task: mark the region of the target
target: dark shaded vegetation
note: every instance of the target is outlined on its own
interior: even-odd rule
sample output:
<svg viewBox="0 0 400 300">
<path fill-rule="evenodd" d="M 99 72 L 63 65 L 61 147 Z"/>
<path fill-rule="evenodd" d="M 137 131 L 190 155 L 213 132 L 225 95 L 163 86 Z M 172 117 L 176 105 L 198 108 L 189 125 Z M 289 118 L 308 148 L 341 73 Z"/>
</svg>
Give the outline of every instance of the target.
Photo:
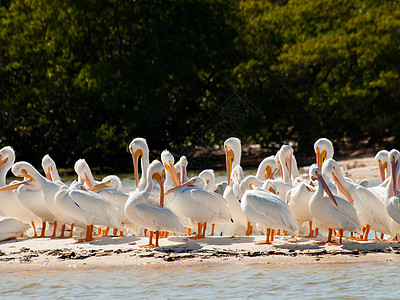
<svg viewBox="0 0 400 300">
<path fill-rule="evenodd" d="M 313 141 L 322 136 L 332 139 L 337 147 L 363 148 L 372 151 L 385 147 L 394 147 L 400 143 L 400 114 L 400 4 L 396 1 L 184 1 L 75 1 L 1 1 L 0 12 L 0 146 L 11 145 L 16 151 L 18 160 L 26 160 L 37 166 L 44 154 L 49 153 L 60 167 L 72 167 L 77 158 L 85 158 L 91 166 L 111 167 L 119 171 L 131 171 L 127 146 L 134 137 L 144 137 L 155 154 L 166 148 L 176 155 L 185 154 L 189 156 L 201 148 L 216 144 L 220 146 L 227 137 L 238 136 L 244 144 L 260 143 L 266 154 L 272 154 L 282 143 L 293 142 L 297 155 L 310 156 L 313 151 Z"/>
</svg>

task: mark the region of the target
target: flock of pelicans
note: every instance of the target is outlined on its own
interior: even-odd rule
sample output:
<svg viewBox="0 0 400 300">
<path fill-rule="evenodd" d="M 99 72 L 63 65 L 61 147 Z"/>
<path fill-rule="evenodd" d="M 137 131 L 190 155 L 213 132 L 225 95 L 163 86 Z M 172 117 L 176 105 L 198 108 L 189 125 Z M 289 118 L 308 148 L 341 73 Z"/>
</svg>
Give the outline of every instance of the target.
<svg viewBox="0 0 400 300">
<path fill-rule="evenodd" d="M 169 233 L 188 236 L 194 239 L 204 238 L 207 232 L 211 235 L 248 235 L 265 233 L 267 238 L 256 244 L 267 244 L 273 242 L 275 234 L 306 235 L 310 238 L 318 236 L 321 231 L 329 234 L 326 243 L 333 244 L 332 235 L 337 234 L 340 245 L 344 235 L 356 240 L 367 240 L 370 230 L 380 233 L 380 239 L 391 237 L 394 241 L 400 233 L 400 203 L 398 195 L 400 153 L 396 150 L 378 152 L 375 157 L 380 171 L 379 183 L 366 180 L 357 183 L 344 176 L 339 165 L 333 158 L 333 144 L 324 137 L 315 142 L 316 163 L 310 166 L 308 176 L 300 176 L 291 145 L 283 145 L 275 156 L 267 157 L 260 163 L 256 175 L 245 176 L 240 165 L 241 155 L 240 140 L 232 137 L 225 141 L 227 181 L 217 183 L 212 169 L 203 170 L 198 176 L 188 179 L 186 171 L 187 159 L 183 155 L 175 165 L 173 155 L 166 150 L 161 155 L 161 160 L 149 161 L 149 149 L 144 138 L 136 138 L 130 144 L 129 149 L 132 154 L 136 189 L 127 194 L 123 191 L 121 180 L 115 175 L 106 176 L 100 182 L 95 180 L 86 161 L 82 158 L 74 164 L 78 179 L 67 186 L 61 180 L 54 162 L 47 154 L 42 161 L 45 177 L 28 162 L 15 162 L 15 151 L 9 146 L 0 149 L 0 241 L 17 238 L 29 230 L 31 237 L 71 238 L 81 232 L 87 234 L 77 242 L 86 242 L 94 239 L 93 231 L 95 226 L 95 235 L 109 236 L 124 235 L 128 230 L 137 235 L 149 235 L 149 244 L 143 247 L 159 247 L 159 238 L 167 237 Z M 6 184 L 6 175 L 10 168 L 14 175 L 25 179 Z M 139 160 L 141 167 L 141 176 L 139 180 Z M 46 235 L 46 226 L 52 234 Z"/>
</svg>

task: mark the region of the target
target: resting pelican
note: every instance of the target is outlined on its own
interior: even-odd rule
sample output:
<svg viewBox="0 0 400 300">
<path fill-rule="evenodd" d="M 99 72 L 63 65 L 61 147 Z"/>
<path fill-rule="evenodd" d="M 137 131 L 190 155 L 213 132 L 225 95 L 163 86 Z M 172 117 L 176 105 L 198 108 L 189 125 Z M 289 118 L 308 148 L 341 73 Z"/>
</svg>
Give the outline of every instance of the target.
<svg viewBox="0 0 400 300">
<path fill-rule="evenodd" d="M 177 174 L 174 163 L 174 158 L 172 154 L 167 150 L 164 150 L 161 154 L 161 160 L 164 165 L 167 172 L 166 177 L 165 184 L 165 188 L 168 189 L 175 187 L 180 185 L 180 179 Z"/>
<path fill-rule="evenodd" d="M 23 162 L 18 162 L 12 167 L 12 171 L 15 176 L 28 178 L 31 180 L 36 182 L 40 187 L 43 199 L 47 208 L 56 218 L 54 222 L 54 229 L 53 233 L 52 238 L 56 238 L 56 232 L 58 223 L 61 222 L 62 224 L 61 233 L 60 237 L 64 237 L 65 224 L 71 224 L 73 220 L 55 203 L 54 197 L 56 193 L 60 190 L 62 186 L 49 180 L 41 175 L 30 163 L 21 161 Z"/>
<path fill-rule="evenodd" d="M 322 243 L 328 243 L 332 245 L 337 245 L 342 243 L 343 232 L 347 231 L 351 232 L 356 231 L 360 231 L 361 226 L 357 211 L 351 203 L 345 199 L 338 196 L 334 196 L 322 176 L 322 171 L 316 166 L 314 165 L 310 167 L 310 179 L 317 184 L 317 188 L 309 201 L 310 210 L 314 217 L 321 223 L 329 228 L 328 238 L 326 242 Z M 339 243 L 333 243 L 331 238 L 333 229 L 338 230 L 340 236 Z M 324 189 L 327 194 L 329 196 L 324 196 Z"/>
<path fill-rule="evenodd" d="M 309 205 L 309 201 L 311 197 L 315 191 L 315 188 L 308 184 L 302 181 L 295 186 L 287 192 L 286 197 L 286 201 L 292 209 L 293 215 L 296 219 L 299 224 L 306 222 L 308 222 L 309 226 L 309 235 L 305 237 L 316 237 L 318 234 L 317 228 L 314 235 L 313 228 L 313 216 L 310 210 Z"/>
<path fill-rule="evenodd" d="M 103 198 L 111 203 L 116 211 L 119 218 L 123 223 L 124 227 L 129 222 L 124 212 L 125 205 L 129 195 L 124 192 L 121 181 L 118 176 L 112 175 L 108 175 L 102 179 L 101 183 L 94 185 L 86 190 L 96 192 Z M 117 228 L 114 228 L 113 236 L 116 236 L 117 232 Z M 108 234 L 108 230 L 106 228 L 105 236 L 109 235 Z M 120 236 L 122 236 L 124 232 L 120 232 Z"/>
<path fill-rule="evenodd" d="M 86 189 L 92 191 L 97 192 L 112 204 L 116 210 L 119 218 L 124 222 L 126 221 L 126 217 L 124 214 L 124 209 L 128 196 L 123 190 L 121 179 L 115 175 L 109 175 L 105 177 L 100 181 L 95 180 L 91 171 L 90 167 L 84 159 L 79 159 L 75 164 L 74 169 L 78 176 L 78 180 L 84 184 Z M 103 236 L 107 236 L 110 228 L 106 228 L 103 232 Z M 113 236 L 117 235 L 117 228 L 114 228 Z"/>
<path fill-rule="evenodd" d="M 61 208 L 72 220 L 72 229 L 75 224 L 80 227 L 86 227 L 86 237 L 77 241 L 79 242 L 87 242 L 93 240 L 92 234 L 94 225 L 112 227 L 123 230 L 123 226 L 116 213 L 111 203 L 110 203 L 98 194 L 87 191 L 82 183 L 74 181 L 69 188 L 63 188 L 55 194 L 55 202 L 59 208 Z"/>
<path fill-rule="evenodd" d="M 207 192 L 204 188 L 206 184 L 202 178 L 198 177 L 195 177 L 187 182 L 168 191 L 168 207 L 170 207 L 172 211 L 177 212 L 177 215 L 182 215 L 198 224 L 198 228 L 197 235 L 191 238 L 197 239 L 204 238 L 207 225 L 207 223 L 233 223 L 228 206 L 224 198 L 218 194 L 213 192 Z"/>
<path fill-rule="evenodd" d="M 8 217 L 2 216 L 4 217 L 0 217 L 0 242 L 16 239 L 22 235 L 25 231 L 29 229 L 30 225 L 24 223 L 18 219 L 13 217 Z"/>
<path fill-rule="evenodd" d="M 14 217 L 26 223 L 30 223 L 34 229 L 35 237 L 37 236 L 35 222 L 39 221 L 36 215 L 23 205 L 18 198 L 16 191 L 19 185 L 26 182 L 13 183 L 7 186 L 6 183 L 6 175 L 13 165 L 15 160 L 15 153 L 12 147 L 6 146 L 0 150 L 0 186 L 1 190 L 0 195 L 0 208 L 5 216 Z"/>
<path fill-rule="evenodd" d="M 272 155 L 266 158 L 260 163 L 255 176 L 258 180 L 263 181 L 267 180 L 268 179 L 274 179 L 274 176 L 278 170 L 278 166 L 276 162 L 275 157 Z"/>
<path fill-rule="evenodd" d="M 147 173 L 147 184 L 144 190 L 140 192 L 131 193 L 125 207 L 125 214 L 130 221 L 139 226 L 150 230 L 150 235 L 149 244 L 143 247 L 158 247 L 159 231 L 164 230 L 179 233 L 183 233 L 185 230 L 177 216 L 168 208 L 164 206 L 164 181 L 165 169 L 161 161 L 155 160 L 149 166 Z M 154 204 L 154 199 L 149 199 L 153 197 L 153 181 L 154 179 L 160 184 L 160 203 L 157 205 Z M 156 234 L 156 240 L 155 245 L 152 243 L 153 233 L 154 231 Z"/>
<path fill-rule="evenodd" d="M 352 203 L 358 212 L 360 221 L 365 230 L 362 240 L 368 240 L 368 236 L 370 228 L 376 231 L 387 234 L 391 234 L 390 218 L 386 211 L 383 203 L 370 191 L 364 187 L 356 184 L 346 179 L 343 175 L 339 165 L 334 159 L 327 159 L 323 166 L 323 172 L 334 180 L 337 186 L 338 193 Z"/>
<path fill-rule="evenodd" d="M 42 166 L 45 173 L 47 179 L 57 183 L 61 185 L 64 185 L 64 183 L 62 182 L 57 169 L 56 165 L 54 161 L 49 155 L 50 154 L 47 154 L 43 157 L 42 162 Z"/>
<path fill-rule="evenodd" d="M 197 175 L 204 180 L 206 184 L 205 188 L 204 189 L 209 192 L 215 192 L 215 179 L 214 170 L 212 169 L 206 169 L 199 173 L 201 174 Z"/>
<path fill-rule="evenodd" d="M 187 172 L 187 166 L 188 162 L 186 156 L 181 156 L 179 160 L 175 165 L 175 167 L 178 179 L 180 180 L 180 183 L 183 183 L 188 181 Z"/>
<path fill-rule="evenodd" d="M 270 234 L 271 236 L 271 242 L 273 239 L 273 233 L 271 233 L 271 229 L 282 229 L 287 230 L 296 234 L 299 228 L 296 220 L 293 216 L 290 207 L 282 199 L 272 192 L 259 189 L 247 190 L 241 199 L 241 207 L 251 224 L 256 224 L 260 227 L 266 229 L 266 241 L 257 242 L 256 244 L 270 244 Z M 271 183 L 271 188 L 273 188 L 273 183 Z"/>
</svg>

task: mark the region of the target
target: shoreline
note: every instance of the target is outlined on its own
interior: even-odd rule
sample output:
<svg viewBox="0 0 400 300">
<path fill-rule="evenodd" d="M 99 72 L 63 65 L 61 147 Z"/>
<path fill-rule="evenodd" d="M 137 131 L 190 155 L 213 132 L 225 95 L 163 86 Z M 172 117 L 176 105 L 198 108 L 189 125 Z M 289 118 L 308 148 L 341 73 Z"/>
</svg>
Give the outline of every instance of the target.
<svg viewBox="0 0 400 300">
<path fill-rule="evenodd" d="M 317 241 L 323 241 L 326 237 L 315 239 L 284 236 L 277 237 L 273 244 L 265 245 L 254 245 L 255 241 L 264 240 L 264 236 L 207 237 L 201 240 L 192 240 L 185 237 L 173 237 L 160 240 L 160 247 L 148 249 L 138 247 L 148 243 L 148 237 L 115 237 L 99 238 L 89 243 L 76 243 L 76 239 L 31 239 L 25 238 L 0 244 L 0 268 L 7 272 L 63 270 L 118 269 L 141 267 L 184 267 L 202 264 L 209 264 L 216 265 L 225 263 L 239 265 L 265 264 L 272 265 L 302 265 L 348 263 L 400 262 L 400 243 L 396 242 L 371 240 L 366 242 L 353 241 L 345 238 L 341 246 L 319 245 Z"/>
</svg>

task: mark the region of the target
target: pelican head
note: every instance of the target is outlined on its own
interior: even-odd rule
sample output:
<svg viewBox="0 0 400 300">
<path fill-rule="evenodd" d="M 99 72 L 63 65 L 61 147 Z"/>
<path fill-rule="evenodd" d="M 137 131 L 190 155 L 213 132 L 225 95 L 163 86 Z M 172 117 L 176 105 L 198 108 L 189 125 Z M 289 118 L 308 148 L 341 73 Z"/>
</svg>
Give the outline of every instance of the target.
<svg viewBox="0 0 400 300">
<path fill-rule="evenodd" d="M 322 173 L 318 166 L 315 164 L 313 164 L 310 168 L 309 173 L 310 179 L 314 182 L 318 180 L 329 197 L 333 203 L 337 206 L 338 206 L 337 202 L 333 194 L 326 183 L 322 176 Z"/>
<path fill-rule="evenodd" d="M 52 180 L 52 175 L 51 175 L 53 170 L 56 170 L 56 165 L 54 161 L 49 155 L 50 154 L 47 154 L 43 157 L 42 162 L 42 167 L 45 173 L 46 177 L 48 180 Z"/>
<path fill-rule="evenodd" d="M 260 164 L 258 168 L 256 176 L 259 180 L 264 181 L 268 179 L 273 179 L 275 174 L 278 170 L 278 166 L 275 160 L 275 158 L 273 155 L 264 159 Z"/>
<path fill-rule="evenodd" d="M 385 181 L 386 177 L 389 176 L 389 163 L 388 165 L 389 159 L 389 151 L 385 150 L 380 150 L 375 156 L 375 161 L 377 162 L 380 174 L 381 180 L 382 182 Z"/>
<path fill-rule="evenodd" d="M 144 158 L 148 159 L 149 153 L 149 149 L 146 140 L 143 138 L 137 138 L 133 139 L 129 146 L 129 150 L 132 155 L 133 163 L 136 186 L 137 188 L 139 184 L 138 171 L 138 162 L 141 157 Z"/>
<path fill-rule="evenodd" d="M 389 152 L 389 160 L 391 167 L 392 187 L 392 191 L 394 196 L 397 196 L 398 175 L 398 169 L 397 171 L 400 156 L 400 152 L 398 150 L 394 149 Z"/>
<path fill-rule="evenodd" d="M 15 153 L 12 147 L 10 146 L 5 146 L 7 147 L 3 147 L 0 151 L 0 169 L 5 165 L 10 167 L 7 170 L 14 164 L 15 158 Z"/>
<path fill-rule="evenodd" d="M 87 187 L 91 187 L 95 185 L 95 182 L 91 171 L 89 167 L 89 166 L 85 160 L 86 159 L 81 159 L 77 160 L 74 166 L 74 169 L 78 176 L 78 180 L 81 182 L 86 183 Z"/>
<path fill-rule="evenodd" d="M 334 152 L 333 144 L 332 143 L 329 139 L 325 138 L 319 138 L 314 144 L 314 149 L 316 156 L 316 160 L 318 168 L 322 168 L 323 163 L 326 159 L 333 158 Z"/>
<path fill-rule="evenodd" d="M 224 146 L 226 158 L 227 180 L 229 186 L 230 183 L 230 179 L 232 170 L 236 165 L 240 165 L 241 155 L 241 143 L 239 139 L 234 137 L 232 137 L 227 139 L 224 143 Z"/>
<path fill-rule="evenodd" d="M 171 177 L 176 187 L 180 185 L 180 181 L 177 174 L 174 164 L 174 158 L 173 156 L 168 150 L 164 150 L 161 154 L 161 160 L 170 177 Z"/>
</svg>

